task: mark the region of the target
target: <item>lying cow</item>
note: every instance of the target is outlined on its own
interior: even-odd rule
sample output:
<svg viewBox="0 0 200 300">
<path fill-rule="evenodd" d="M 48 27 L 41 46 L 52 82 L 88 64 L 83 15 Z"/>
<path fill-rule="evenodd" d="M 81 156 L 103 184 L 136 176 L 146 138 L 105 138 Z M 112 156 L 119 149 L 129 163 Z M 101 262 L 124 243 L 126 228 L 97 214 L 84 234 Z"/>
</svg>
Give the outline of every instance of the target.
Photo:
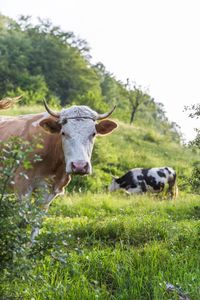
<svg viewBox="0 0 200 300">
<path fill-rule="evenodd" d="M 19 167 L 15 175 L 14 182 L 14 189 L 20 199 L 24 196 L 30 196 L 32 192 L 38 188 L 43 191 L 43 207 L 47 210 L 52 200 L 59 194 L 63 192 L 63 188 L 69 183 L 71 174 L 78 175 L 92 174 L 91 157 L 95 136 L 100 135 L 105 135 L 112 132 L 117 126 L 116 122 L 109 120 L 104 120 L 114 111 L 115 107 L 109 112 L 103 114 L 99 114 L 93 110 L 86 106 L 73 106 L 69 108 L 61 110 L 60 114 L 50 110 L 45 101 L 44 104 L 47 112 L 36 114 L 11 117 L 4 117 L 0 116 L 0 141 L 5 141 L 14 136 L 18 136 L 30 142 L 38 136 L 42 140 L 43 148 L 37 149 L 36 153 L 43 159 L 37 162 L 32 163 L 32 168 L 26 171 L 27 177 L 21 176 L 22 171 Z M 0 109 L 8 108 L 12 102 L 9 99 L 0 101 Z"/>
<path fill-rule="evenodd" d="M 113 191 L 119 189 L 125 189 L 129 193 L 141 193 L 150 192 L 157 193 L 162 192 L 168 184 L 168 191 L 172 199 L 176 198 L 178 190 L 176 184 L 176 172 L 172 168 L 168 167 L 162 167 L 160 168 L 151 168 L 147 169 L 143 168 L 136 168 L 129 171 L 126 174 L 119 178 L 113 178 L 112 182 L 109 188 L 109 191 Z"/>
</svg>

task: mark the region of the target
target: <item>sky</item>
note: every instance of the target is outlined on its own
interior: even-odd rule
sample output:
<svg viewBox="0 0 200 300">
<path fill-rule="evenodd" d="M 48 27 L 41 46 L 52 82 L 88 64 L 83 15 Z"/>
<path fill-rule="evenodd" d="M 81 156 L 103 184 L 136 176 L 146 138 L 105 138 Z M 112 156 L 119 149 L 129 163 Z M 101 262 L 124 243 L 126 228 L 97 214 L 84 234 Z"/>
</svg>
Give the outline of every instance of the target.
<svg viewBox="0 0 200 300">
<path fill-rule="evenodd" d="M 150 95 L 158 102 L 163 102 L 169 120 L 175 122 L 180 125 L 186 141 L 195 137 L 194 127 L 199 127 L 199 121 L 188 118 L 188 113 L 183 112 L 184 106 L 200 102 L 200 16 L 200 0 L 58 0 L 54 1 L 46 0 L 0 0 L 0 13 L 15 19 L 21 15 L 27 15 L 50 19 L 54 25 L 59 25 L 63 31 L 73 31 L 76 36 L 86 40 L 90 46 L 93 63 L 102 62 L 108 71 L 114 74 L 116 78 L 125 82 L 127 78 L 148 90 Z"/>
</svg>

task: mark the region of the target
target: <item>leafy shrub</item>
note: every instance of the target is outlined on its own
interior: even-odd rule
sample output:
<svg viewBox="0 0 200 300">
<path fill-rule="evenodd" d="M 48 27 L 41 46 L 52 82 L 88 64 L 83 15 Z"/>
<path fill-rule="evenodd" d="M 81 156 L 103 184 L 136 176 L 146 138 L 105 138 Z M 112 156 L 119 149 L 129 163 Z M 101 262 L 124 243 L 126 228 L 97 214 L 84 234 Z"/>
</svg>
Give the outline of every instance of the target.
<svg viewBox="0 0 200 300">
<path fill-rule="evenodd" d="M 18 138 L 14 138 L 9 141 L 0 145 L 0 159 L 1 163 L 0 168 L 0 241 L 0 251 L 1 279 L 2 281 L 6 275 L 11 277 L 16 276 L 24 276 L 32 264 L 27 263 L 31 251 L 30 244 L 30 233 L 32 228 L 40 226 L 42 219 L 44 213 L 40 211 L 35 205 L 33 200 L 24 199 L 22 202 L 18 200 L 15 194 L 11 193 L 10 185 L 12 185 L 14 180 L 13 175 L 19 166 L 23 165 L 24 170 L 20 175 L 26 178 L 26 169 L 32 168 L 29 160 L 29 156 L 33 149 L 30 143 L 23 141 Z M 36 155 L 33 160 L 37 160 L 39 159 Z"/>
<path fill-rule="evenodd" d="M 193 192 L 199 194 L 200 194 L 200 161 L 198 161 L 194 163 L 194 165 L 191 178 L 190 177 L 190 182 L 192 189 Z"/>
<path fill-rule="evenodd" d="M 48 101 L 49 105 L 54 106 L 59 106 L 60 102 L 59 98 L 53 95 L 51 95 L 49 94 L 45 85 L 45 82 L 44 84 L 36 90 L 32 89 L 33 90 L 25 90 L 19 87 L 14 90 L 8 92 L 7 95 L 11 97 L 13 97 L 17 94 L 18 95 L 22 95 L 23 97 L 21 101 L 19 103 L 20 106 L 29 105 L 34 106 L 32 105 L 42 104 L 42 99 L 48 98 Z M 40 81 L 43 82 L 43 79 Z M 39 75 L 38 78 L 40 78 Z"/>
</svg>

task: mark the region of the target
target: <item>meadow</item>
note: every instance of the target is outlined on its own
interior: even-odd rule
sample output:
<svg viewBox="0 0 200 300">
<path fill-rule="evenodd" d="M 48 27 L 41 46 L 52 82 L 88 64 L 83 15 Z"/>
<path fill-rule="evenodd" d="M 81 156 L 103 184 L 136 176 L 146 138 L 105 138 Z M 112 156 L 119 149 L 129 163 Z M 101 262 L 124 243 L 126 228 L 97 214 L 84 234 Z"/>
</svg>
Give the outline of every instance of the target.
<svg viewBox="0 0 200 300">
<path fill-rule="evenodd" d="M 3 288 L 5 299 L 13 299 L 11 295 L 15 295 L 16 299 L 75 299 L 152 299 L 156 300 L 165 299 L 179 299 L 176 293 L 170 293 L 166 291 L 166 283 L 170 283 L 179 287 L 194 300 L 199 300 L 200 266 L 199 252 L 200 248 L 199 238 L 200 234 L 199 219 L 200 215 L 199 196 L 181 195 L 177 201 L 168 201 L 145 196 L 128 196 L 124 194 L 109 195 L 105 193 L 92 193 L 78 194 L 74 193 L 55 200 L 44 223 L 38 242 L 39 250 L 36 245 L 35 259 L 28 277 L 17 277 L 12 281 L 4 282 Z"/>
<path fill-rule="evenodd" d="M 167 292 L 166 284 L 171 283 L 186 294 L 193 300 L 200 300 L 200 239 L 200 214 L 199 195 L 193 193 L 190 181 L 192 175 L 193 165 L 199 161 L 199 154 L 198 150 L 182 146 L 165 135 L 158 134 L 154 128 L 144 127 L 139 121 L 132 126 L 118 121 L 119 127 L 114 134 L 97 138 L 92 161 L 94 170 L 92 176 L 84 177 L 75 176 L 66 191 L 65 195 L 54 200 L 45 219 L 37 242 L 33 247 L 31 251 L 29 270 L 25 275 L 18 274 L 10 280 L 8 275 L 1 284 L 2 299 L 60 300 L 95 299 L 154 300 L 179 299 L 177 292 Z M 178 176 L 179 198 L 170 202 L 164 194 L 157 197 L 150 195 L 128 195 L 123 192 L 108 193 L 107 188 L 111 180 L 111 175 L 121 175 L 131 168 L 140 167 L 152 167 L 155 166 L 170 166 L 176 169 Z M 42 111 L 37 107 L 12 110 L 13 114 L 28 112 Z"/>
</svg>

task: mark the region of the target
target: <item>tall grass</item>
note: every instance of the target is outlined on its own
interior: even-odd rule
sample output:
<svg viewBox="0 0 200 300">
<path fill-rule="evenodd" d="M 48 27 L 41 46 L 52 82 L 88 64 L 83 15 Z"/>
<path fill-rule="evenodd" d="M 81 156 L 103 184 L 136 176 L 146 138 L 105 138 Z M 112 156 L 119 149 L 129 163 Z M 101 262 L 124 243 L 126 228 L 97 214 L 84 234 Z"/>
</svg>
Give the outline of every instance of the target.
<svg viewBox="0 0 200 300">
<path fill-rule="evenodd" d="M 165 299 L 177 299 L 177 294 L 168 294 L 166 290 L 166 283 L 168 282 L 178 286 L 194 300 L 199 300 L 199 293 L 200 275 L 199 270 L 200 264 L 199 255 L 200 245 L 199 240 L 200 226 L 199 219 L 200 215 L 199 196 L 183 195 L 176 201 L 164 201 L 160 199 L 141 196 L 131 197 L 121 194 L 108 195 L 87 193 L 83 195 L 75 194 L 57 199 L 49 211 L 49 216 L 46 220 L 40 237 L 39 235 L 40 245 L 44 245 L 42 257 L 34 266 L 29 279 L 17 278 L 11 282 L 3 283 L 4 294 L 8 296 L 11 291 L 23 299 L 121 299 L 152 299 L 156 300 Z"/>
</svg>

